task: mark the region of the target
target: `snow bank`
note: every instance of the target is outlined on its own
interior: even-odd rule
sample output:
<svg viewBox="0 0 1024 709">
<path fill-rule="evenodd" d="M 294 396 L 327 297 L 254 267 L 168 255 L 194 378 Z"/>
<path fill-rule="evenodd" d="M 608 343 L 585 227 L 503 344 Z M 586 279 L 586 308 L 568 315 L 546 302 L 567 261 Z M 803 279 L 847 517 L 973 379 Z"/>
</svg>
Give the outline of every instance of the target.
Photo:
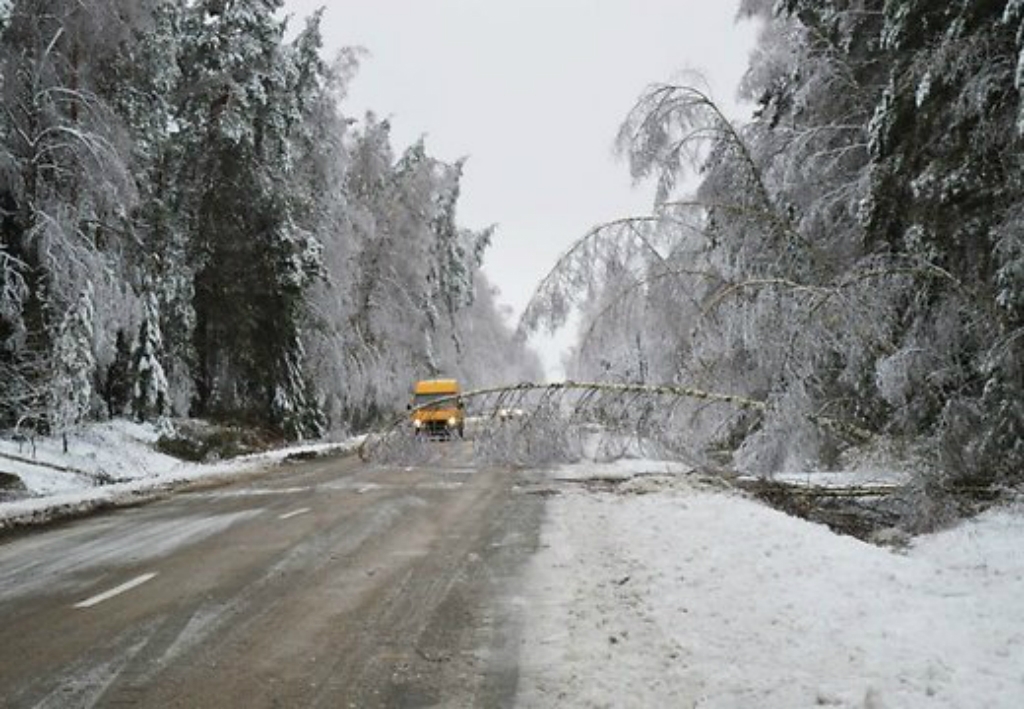
<svg viewBox="0 0 1024 709">
<path fill-rule="evenodd" d="M 189 463 L 156 451 L 154 445 L 161 434 L 155 425 L 115 420 L 85 427 L 69 436 L 68 454 L 63 453 L 63 441 L 59 437 L 38 439 L 33 443 L 0 439 L 0 471 L 13 474 L 20 478 L 26 489 L 25 496 L 0 503 L 0 529 L 48 521 L 55 518 L 82 513 L 99 507 L 130 504 L 190 482 L 228 476 L 277 464 L 288 457 L 347 452 L 356 448 L 363 439 L 355 438 L 343 442 L 308 444 L 210 463 Z"/>
<path fill-rule="evenodd" d="M 992 512 L 947 532 L 920 539 L 903 555 L 831 533 L 827 528 L 790 517 L 741 496 L 674 483 L 676 487 L 642 495 L 587 492 L 577 487 L 552 498 L 540 552 L 531 564 L 524 601 L 530 609 L 522 649 L 520 705 L 531 707 L 644 707 L 657 706 L 791 709 L 795 707 L 1018 707 L 1024 705 L 1024 539 L 1024 517 L 1019 509 Z M 575 477 L 583 477 L 587 466 L 578 466 Z M 569 477 L 563 468 L 554 477 Z"/>
</svg>

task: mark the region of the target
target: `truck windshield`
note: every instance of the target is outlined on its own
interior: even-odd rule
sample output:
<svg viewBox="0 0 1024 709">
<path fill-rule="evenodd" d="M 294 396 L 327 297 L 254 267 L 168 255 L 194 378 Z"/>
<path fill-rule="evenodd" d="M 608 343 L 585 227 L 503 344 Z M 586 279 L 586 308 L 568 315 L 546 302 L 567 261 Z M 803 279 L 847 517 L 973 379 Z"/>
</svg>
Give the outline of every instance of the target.
<svg viewBox="0 0 1024 709">
<path fill-rule="evenodd" d="M 441 393 L 415 394 L 413 400 L 413 407 L 423 407 L 434 408 L 429 405 L 439 400 L 448 399 L 439 405 L 446 408 L 455 406 L 456 402 L 453 397 L 457 395 L 454 393 Z"/>
</svg>

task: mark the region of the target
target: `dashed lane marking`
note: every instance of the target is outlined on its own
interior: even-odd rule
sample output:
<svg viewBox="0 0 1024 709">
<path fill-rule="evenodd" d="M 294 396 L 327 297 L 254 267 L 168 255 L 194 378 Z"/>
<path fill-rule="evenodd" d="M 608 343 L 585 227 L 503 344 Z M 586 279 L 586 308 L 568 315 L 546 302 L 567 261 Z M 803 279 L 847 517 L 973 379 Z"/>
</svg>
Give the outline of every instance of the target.
<svg viewBox="0 0 1024 709">
<path fill-rule="evenodd" d="M 301 509 L 294 510 L 288 513 L 280 515 L 278 519 L 281 520 L 286 520 L 311 511 L 311 508 L 299 508 Z"/>
<path fill-rule="evenodd" d="M 157 576 L 156 571 L 139 576 L 116 587 L 85 600 L 75 604 L 74 607 L 82 609 L 89 608 L 119 595 L 137 587 L 147 582 Z"/>
</svg>

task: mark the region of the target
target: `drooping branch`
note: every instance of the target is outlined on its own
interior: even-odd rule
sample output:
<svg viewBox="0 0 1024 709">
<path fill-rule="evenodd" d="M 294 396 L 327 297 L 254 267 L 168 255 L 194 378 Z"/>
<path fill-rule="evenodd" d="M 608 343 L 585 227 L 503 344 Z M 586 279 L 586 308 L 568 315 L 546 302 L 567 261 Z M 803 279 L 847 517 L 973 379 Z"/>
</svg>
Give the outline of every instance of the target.
<svg viewBox="0 0 1024 709">
<path fill-rule="evenodd" d="M 579 339 L 577 351 L 582 352 L 586 351 L 598 326 L 610 317 L 615 314 L 639 292 L 663 280 L 681 277 L 688 277 L 713 282 L 721 280 L 721 275 L 707 270 L 682 269 L 676 268 L 653 273 L 638 280 L 609 299 L 608 304 L 595 314 Z M 697 306 L 696 299 L 692 303 Z"/>
<path fill-rule="evenodd" d="M 577 241 L 561 256 L 536 289 L 519 321 L 518 332 L 524 335 L 545 327 L 552 332 L 564 324 L 573 308 L 581 301 L 585 292 L 599 284 L 605 265 L 616 260 L 624 264 L 634 262 L 642 255 L 663 263 L 664 258 L 651 242 L 651 236 L 644 228 L 661 222 L 663 218 L 656 216 L 645 216 L 619 219 L 593 228 Z"/>
<path fill-rule="evenodd" d="M 691 85 L 653 84 L 637 101 L 620 130 L 616 144 L 620 153 L 628 157 L 632 175 L 639 181 L 656 175 L 658 188 L 656 200 L 659 204 L 667 201 L 678 180 L 686 171 L 699 172 L 713 149 L 722 145 L 739 158 L 753 186 L 756 200 L 767 212 L 774 212 L 774 203 L 764 182 L 762 173 L 743 137 L 707 92 Z"/>
</svg>

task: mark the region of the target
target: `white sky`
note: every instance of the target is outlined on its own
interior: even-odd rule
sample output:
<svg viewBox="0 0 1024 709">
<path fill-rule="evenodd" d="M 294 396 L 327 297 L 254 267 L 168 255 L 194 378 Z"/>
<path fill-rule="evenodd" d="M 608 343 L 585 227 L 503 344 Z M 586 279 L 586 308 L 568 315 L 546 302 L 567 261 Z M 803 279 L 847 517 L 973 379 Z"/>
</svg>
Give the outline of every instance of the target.
<svg viewBox="0 0 1024 709">
<path fill-rule="evenodd" d="M 323 29 L 328 54 L 347 46 L 360 46 L 369 51 L 342 107 L 347 115 L 360 119 L 367 109 L 391 119 L 393 143 L 397 153 L 423 135 L 430 154 L 449 161 L 468 156 L 459 208 L 459 223 L 474 229 L 497 223 L 498 231 L 486 256 L 485 271 L 517 318 L 539 282 L 566 248 L 592 226 L 614 218 L 648 213 L 652 199 L 650 186 L 633 188 L 627 166 L 615 158 L 611 148 L 618 126 L 647 84 L 670 80 L 684 70 L 698 70 L 706 76 L 716 98 L 741 120 L 750 112 L 735 105 L 736 89 L 754 43 L 755 25 L 734 22 L 738 0 L 509 0 L 285 0 L 295 28 L 317 7 L 326 6 Z M 550 343 L 540 345 L 550 370 L 557 359 Z"/>
</svg>

